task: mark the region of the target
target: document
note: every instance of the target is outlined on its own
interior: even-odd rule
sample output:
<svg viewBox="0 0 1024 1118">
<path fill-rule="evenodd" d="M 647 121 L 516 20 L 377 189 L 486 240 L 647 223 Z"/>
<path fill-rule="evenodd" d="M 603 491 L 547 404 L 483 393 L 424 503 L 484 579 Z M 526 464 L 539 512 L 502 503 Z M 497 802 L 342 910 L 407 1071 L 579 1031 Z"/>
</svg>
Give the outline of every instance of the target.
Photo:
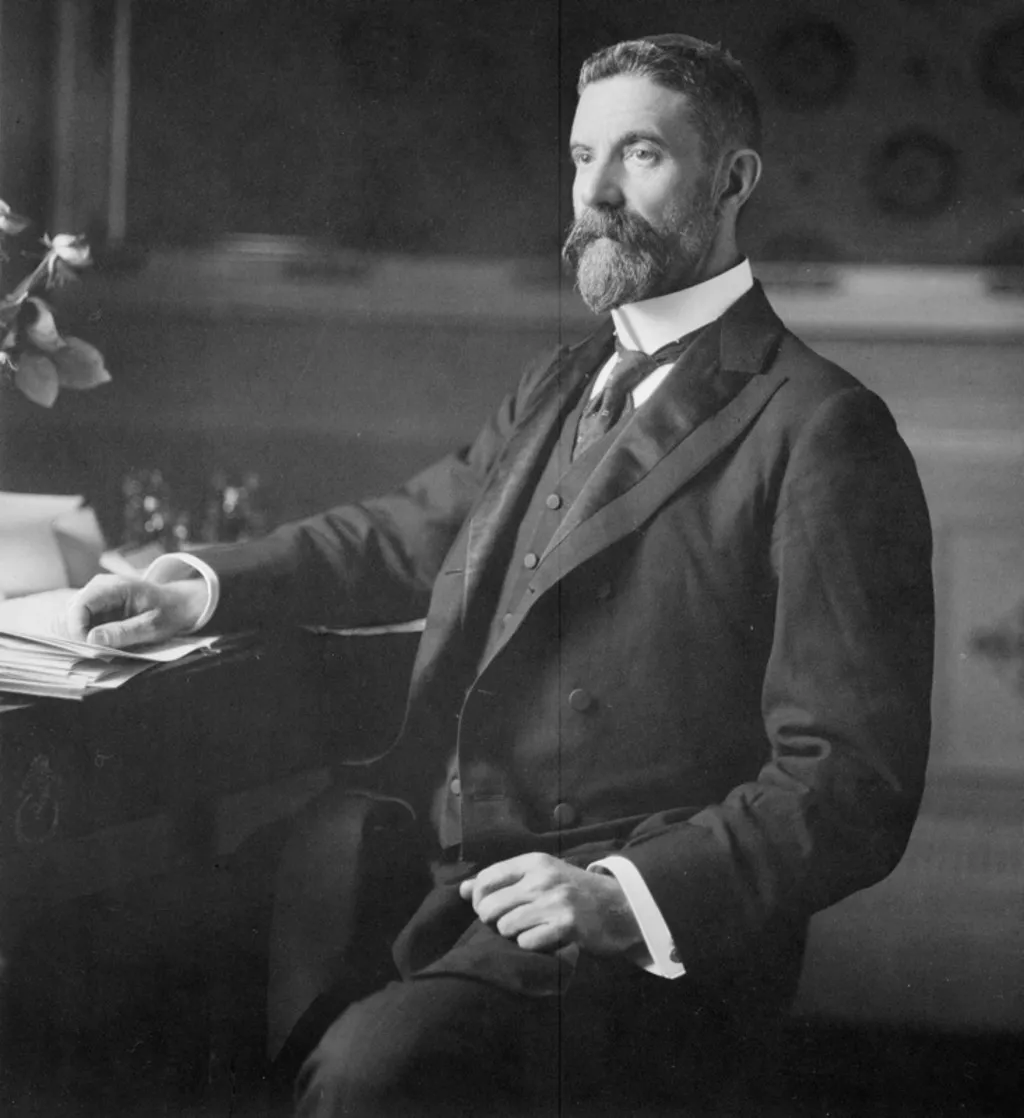
<svg viewBox="0 0 1024 1118">
<path fill-rule="evenodd" d="M 80 700 L 94 693 L 119 687 L 142 672 L 159 664 L 172 664 L 195 654 L 220 651 L 221 638 L 214 636 L 183 637 L 126 650 L 108 648 L 60 638 L 0 631 L 0 690 L 21 694 Z"/>
<path fill-rule="evenodd" d="M 171 664 L 197 654 L 219 652 L 226 643 L 222 637 L 206 635 L 173 638 L 159 643 L 120 650 L 69 639 L 61 633 L 57 621 L 75 591 L 58 590 L 0 602 L 0 691 L 33 696 L 81 700 L 92 694 L 119 687 L 137 675 L 157 665 Z"/>
<path fill-rule="evenodd" d="M 0 600 L 58 588 L 83 586 L 92 576 L 100 571 L 100 556 L 104 549 L 104 540 L 93 510 L 87 506 L 81 496 L 28 494 L 0 492 Z"/>
</svg>

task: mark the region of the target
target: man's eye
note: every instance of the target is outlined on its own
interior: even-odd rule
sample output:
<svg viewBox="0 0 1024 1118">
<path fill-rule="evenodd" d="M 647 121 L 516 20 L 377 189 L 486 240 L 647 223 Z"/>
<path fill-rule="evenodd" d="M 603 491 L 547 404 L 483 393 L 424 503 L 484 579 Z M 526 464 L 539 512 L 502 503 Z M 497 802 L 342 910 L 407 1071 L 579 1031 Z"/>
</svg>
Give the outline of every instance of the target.
<svg viewBox="0 0 1024 1118">
<path fill-rule="evenodd" d="M 590 153 L 585 151 L 576 151 L 572 153 L 572 161 L 577 166 L 583 165 L 590 162 L 592 157 Z"/>
<path fill-rule="evenodd" d="M 657 162 L 659 155 L 658 151 L 652 147 L 642 146 L 634 146 L 628 150 L 627 157 L 643 164 L 651 165 Z"/>
</svg>

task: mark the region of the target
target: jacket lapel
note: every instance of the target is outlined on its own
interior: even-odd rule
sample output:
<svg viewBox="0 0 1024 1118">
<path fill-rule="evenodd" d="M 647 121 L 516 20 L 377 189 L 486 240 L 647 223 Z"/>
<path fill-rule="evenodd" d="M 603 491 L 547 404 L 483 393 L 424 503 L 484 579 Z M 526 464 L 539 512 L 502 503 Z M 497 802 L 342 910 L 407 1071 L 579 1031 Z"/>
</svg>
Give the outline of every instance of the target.
<svg viewBox="0 0 1024 1118">
<path fill-rule="evenodd" d="M 504 560 L 503 547 L 514 535 L 524 503 L 528 501 L 558 437 L 566 414 L 584 383 L 611 351 L 613 330 L 610 321 L 587 340 L 563 354 L 556 369 L 530 403 L 503 451 L 492 478 L 471 515 L 467 530 L 462 612 L 463 623 L 478 591 L 496 560 Z"/>
<path fill-rule="evenodd" d="M 544 552 L 531 585 L 530 602 L 576 567 L 644 523 L 659 507 L 740 436 L 787 378 L 780 370 L 770 371 L 770 364 L 785 329 L 772 310 L 758 283 L 720 319 L 702 332 L 652 398 L 625 427 L 594 470 Z M 505 635 L 506 641 L 519 625 L 515 621 Z"/>
</svg>

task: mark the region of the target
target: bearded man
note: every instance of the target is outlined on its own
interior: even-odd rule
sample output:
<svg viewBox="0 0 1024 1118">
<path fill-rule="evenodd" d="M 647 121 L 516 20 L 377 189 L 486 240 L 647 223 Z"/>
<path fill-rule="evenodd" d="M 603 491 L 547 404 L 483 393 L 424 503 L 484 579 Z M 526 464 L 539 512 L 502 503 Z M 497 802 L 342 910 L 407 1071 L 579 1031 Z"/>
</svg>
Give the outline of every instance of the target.
<svg viewBox="0 0 1024 1118">
<path fill-rule="evenodd" d="M 795 988 L 809 915 L 888 874 L 903 852 L 921 793 L 928 738 L 933 629 L 929 522 L 914 464 L 883 403 L 848 374 L 807 349 L 776 318 L 737 245 L 736 223 L 761 174 L 758 104 L 741 68 L 724 50 L 675 34 L 619 43 L 585 62 L 571 141 L 575 220 L 564 248 L 588 307 L 607 318 L 587 340 L 537 361 L 472 442 L 389 495 L 286 526 L 260 541 L 159 560 L 143 581 L 97 580 L 78 595 L 68 624 L 94 641 L 122 645 L 213 623 L 224 629 L 289 621 L 362 623 L 426 618 L 400 737 L 364 775 L 385 774 L 361 801 L 417 813 L 404 854 L 425 874 L 363 876 L 361 938 L 336 890 L 345 829 L 322 815 L 286 859 L 285 909 L 316 900 L 303 918 L 317 975 L 289 1005 L 300 1115 L 561 1113 L 605 1098 L 612 1114 L 654 1099 L 705 1099 L 785 1007 Z"/>
</svg>

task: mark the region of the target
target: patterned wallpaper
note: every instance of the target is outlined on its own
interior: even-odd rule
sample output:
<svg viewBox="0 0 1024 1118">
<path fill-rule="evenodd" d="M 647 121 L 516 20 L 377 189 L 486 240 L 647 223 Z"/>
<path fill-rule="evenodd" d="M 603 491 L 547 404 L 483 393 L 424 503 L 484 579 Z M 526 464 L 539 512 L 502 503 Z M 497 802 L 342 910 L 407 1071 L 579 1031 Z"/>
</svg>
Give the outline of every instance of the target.
<svg viewBox="0 0 1024 1118">
<path fill-rule="evenodd" d="M 209 244 L 227 234 L 277 234 L 379 252 L 537 257 L 554 262 L 568 210 L 569 169 L 564 151 L 579 63 L 592 49 L 632 34 L 676 29 L 723 42 L 745 62 L 763 98 L 768 171 L 745 222 L 748 247 L 761 260 L 947 264 L 1024 264 L 1024 12 L 1020 0 L 804 0 L 538 0 L 294 0 L 147 0 L 134 4 L 128 223 L 130 239 L 139 244 Z M 9 0 L 4 5 L 0 121 L 0 187 L 38 199 L 53 149 L 46 132 L 55 81 L 56 0 Z M 103 90 L 109 85 L 113 0 L 82 0 L 77 6 L 76 128 L 61 173 L 77 175 L 76 214 L 99 240 L 105 213 Z"/>
</svg>

